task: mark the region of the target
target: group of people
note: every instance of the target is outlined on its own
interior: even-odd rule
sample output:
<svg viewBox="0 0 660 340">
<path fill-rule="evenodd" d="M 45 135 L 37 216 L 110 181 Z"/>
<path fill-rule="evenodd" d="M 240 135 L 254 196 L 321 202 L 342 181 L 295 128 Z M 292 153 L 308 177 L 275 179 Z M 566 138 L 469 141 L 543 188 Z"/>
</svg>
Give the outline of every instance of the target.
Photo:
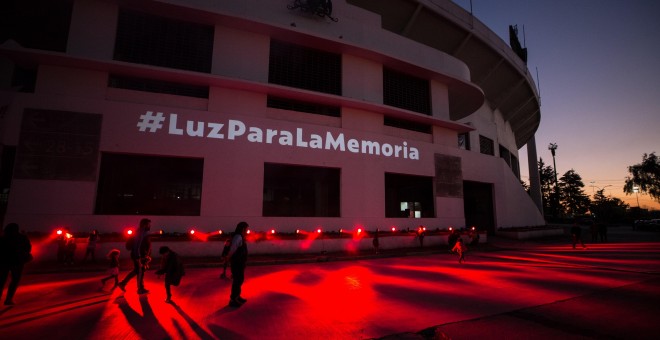
<svg viewBox="0 0 660 340">
<path fill-rule="evenodd" d="M 111 261 L 108 276 L 102 279 L 102 284 L 111 279 L 115 280 L 115 286 L 125 292 L 127 283 L 133 278 L 137 277 L 137 294 L 145 294 L 149 292 L 144 285 L 144 274 L 149 267 L 151 260 L 151 243 L 148 234 L 151 228 L 151 219 L 141 219 L 139 228 L 135 235 L 127 241 L 126 247 L 130 254 L 134 269 L 126 275 L 123 280 L 118 282 L 118 260 L 119 250 L 110 251 Z M 226 277 L 226 267 L 229 262 L 232 278 L 232 284 L 229 305 L 233 307 L 239 307 L 248 301 L 241 296 L 248 253 L 246 237 L 249 226 L 246 222 L 239 222 L 230 242 L 225 248 L 222 255 L 225 262 L 222 276 Z M 171 286 L 178 286 L 185 273 L 182 260 L 178 254 L 167 246 L 160 246 L 159 253 L 162 257 L 160 269 L 156 271 L 157 276 L 164 275 L 166 298 L 166 303 L 174 303 L 172 299 Z"/>
<path fill-rule="evenodd" d="M 143 218 L 135 235 L 129 238 L 126 243 L 126 249 L 130 252 L 133 268 L 121 281 L 119 280 L 120 250 L 114 248 L 108 253 L 109 265 L 107 275 L 100 280 L 103 287 L 110 280 L 114 281 L 113 289 L 117 287 L 125 293 L 127 284 L 135 277 L 137 282 L 137 294 L 144 294 L 149 293 L 144 284 L 144 274 L 149 268 L 151 261 L 151 242 L 149 236 L 149 232 L 151 228 L 151 219 Z M 0 238 L 0 299 L 10 273 L 11 278 L 4 305 L 14 305 L 13 299 L 22 275 L 24 265 L 32 259 L 32 247 L 28 237 L 20 233 L 18 224 L 10 223 L 4 228 L 4 232 Z M 249 226 L 246 222 L 239 222 L 231 239 L 223 251 L 222 257 L 225 262 L 223 273 L 225 277 L 226 268 L 229 263 L 232 277 L 232 285 L 229 300 L 229 306 L 239 307 L 248 301 L 241 296 L 245 275 L 248 253 L 246 237 Z M 178 286 L 185 273 L 183 263 L 179 255 L 167 246 L 160 246 L 159 253 L 162 257 L 161 267 L 155 273 L 160 276 L 164 275 L 166 302 L 173 304 L 171 286 Z M 89 254 L 94 262 L 94 250 L 99 239 L 98 231 L 94 230 L 93 247 Z"/>
</svg>

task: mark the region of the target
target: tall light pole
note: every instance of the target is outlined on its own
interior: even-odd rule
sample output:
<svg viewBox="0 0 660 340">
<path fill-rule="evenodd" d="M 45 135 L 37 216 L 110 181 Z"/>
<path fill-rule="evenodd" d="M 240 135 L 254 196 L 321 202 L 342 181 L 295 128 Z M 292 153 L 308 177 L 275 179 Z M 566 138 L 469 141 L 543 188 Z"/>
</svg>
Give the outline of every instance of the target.
<svg viewBox="0 0 660 340">
<path fill-rule="evenodd" d="M 555 201 L 556 205 L 555 208 L 557 213 L 558 213 L 559 207 L 559 191 L 557 175 L 557 171 L 555 158 L 556 150 L 559 146 L 555 143 L 550 143 L 548 147 L 548 148 L 551 152 L 553 159 L 554 174 L 555 180 Z"/>
</svg>

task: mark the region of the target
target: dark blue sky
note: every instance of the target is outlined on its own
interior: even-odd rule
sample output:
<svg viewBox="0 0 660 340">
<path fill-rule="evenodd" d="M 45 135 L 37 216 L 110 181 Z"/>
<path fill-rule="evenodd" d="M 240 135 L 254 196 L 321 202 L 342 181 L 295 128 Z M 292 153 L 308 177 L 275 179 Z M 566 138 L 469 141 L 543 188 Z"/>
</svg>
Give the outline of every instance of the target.
<svg viewBox="0 0 660 340">
<path fill-rule="evenodd" d="M 547 147 L 549 143 L 558 143 L 556 160 L 559 177 L 572 168 L 582 177 L 588 195 L 605 186 L 605 194 L 619 197 L 632 206 L 637 206 L 636 196 L 625 196 L 622 191 L 624 181 L 628 174 L 627 167 L 641 162 L 643 153 L 660 152 L 660 1 L 652 0 L 472 0 L 473 15 L 508 43 L 508 25 L 518 25 L 521 42 L 524 25 L 525 43 L 528 50 L 528 68 L 539 85 L 541 100 L 541 123 L 536 135 L 538 155 L 547 165 L 552 165 L 552 157 Z M 523 180 L 528 181 L 526 147 L 519 151 Z M 640 206 L 660 209 L 660 205 L 647 195 L 639 195 Z M 470 11 L 470 0 L 454 0 L 459 5 Z"/>
</svg>

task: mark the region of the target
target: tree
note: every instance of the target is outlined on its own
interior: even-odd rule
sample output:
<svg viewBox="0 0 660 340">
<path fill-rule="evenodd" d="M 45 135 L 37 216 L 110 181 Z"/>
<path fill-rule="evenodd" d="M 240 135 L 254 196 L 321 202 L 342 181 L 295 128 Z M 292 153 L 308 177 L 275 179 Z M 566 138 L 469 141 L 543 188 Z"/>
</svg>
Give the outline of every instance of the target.
<svg viewBox="0 0 660 340">
<path fill-rule="evenodd" d="M 541 157 L 538 162 L 539 174 L 539 179 L 541 192 L 542 196 L 543 206 L 544 215 L 553 215 L 553 212 L 557 211 L 556 202 L 554 198 L 554 184 L 555 186 L 554 177 L 554 170 L 550 165 L 546 166 Z"/>
<path fill-rule="evenodd" d="M 571 217 L 585 214 L 589 208 L 591 202 L 588 196 L 583 192 L 584 184 L 582 181 L 581 177 L 575 170 L 571 169 L 564 174 L 559 180 L 561 208 L 564 214 Z"/>
<path fill-rule="evenodd" d="M 642 163 L 633 165 L 628 167 L 628 170 L 632 177 L 627 177 L 623 189 L 625 194 L 629 195 L 635 192 L 635 187 L 639 187 L 639 192 L 647 193 L 654 199 L 660 203 L 660 159 L 653 153 L 649 154 L 643 154 Z"/>
<path fill-rule="evenodd" d="M 599 223 L 615 223 L 624 222 L 626 218 L 626 212 L 629 206 L 621 200 L 617 198 L 607 197 L 604 194 L 604 189 L 600 189 L 594 194 L 594 198 L 589 209 Z"/>
</svg>

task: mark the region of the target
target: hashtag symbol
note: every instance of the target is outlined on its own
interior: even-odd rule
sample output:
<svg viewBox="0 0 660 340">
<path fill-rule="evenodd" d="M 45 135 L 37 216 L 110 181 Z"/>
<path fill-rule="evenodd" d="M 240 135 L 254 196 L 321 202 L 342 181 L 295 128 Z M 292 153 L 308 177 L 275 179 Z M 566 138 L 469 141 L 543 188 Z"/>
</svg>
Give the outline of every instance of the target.
<svg viewBox="0 0 660 340">
<path fill-rule="evenodd" d="M 141 132 L 147 131 L 154 133 L 159 129 L 163 127 L 163 122 L 166 120 L 162 112 L 158 112 L 155 116 L 152 111 L 147 111 L 146 114 L 140 115 L 140 120 L 137 124 L 137 126 Z"/>
</svg>

